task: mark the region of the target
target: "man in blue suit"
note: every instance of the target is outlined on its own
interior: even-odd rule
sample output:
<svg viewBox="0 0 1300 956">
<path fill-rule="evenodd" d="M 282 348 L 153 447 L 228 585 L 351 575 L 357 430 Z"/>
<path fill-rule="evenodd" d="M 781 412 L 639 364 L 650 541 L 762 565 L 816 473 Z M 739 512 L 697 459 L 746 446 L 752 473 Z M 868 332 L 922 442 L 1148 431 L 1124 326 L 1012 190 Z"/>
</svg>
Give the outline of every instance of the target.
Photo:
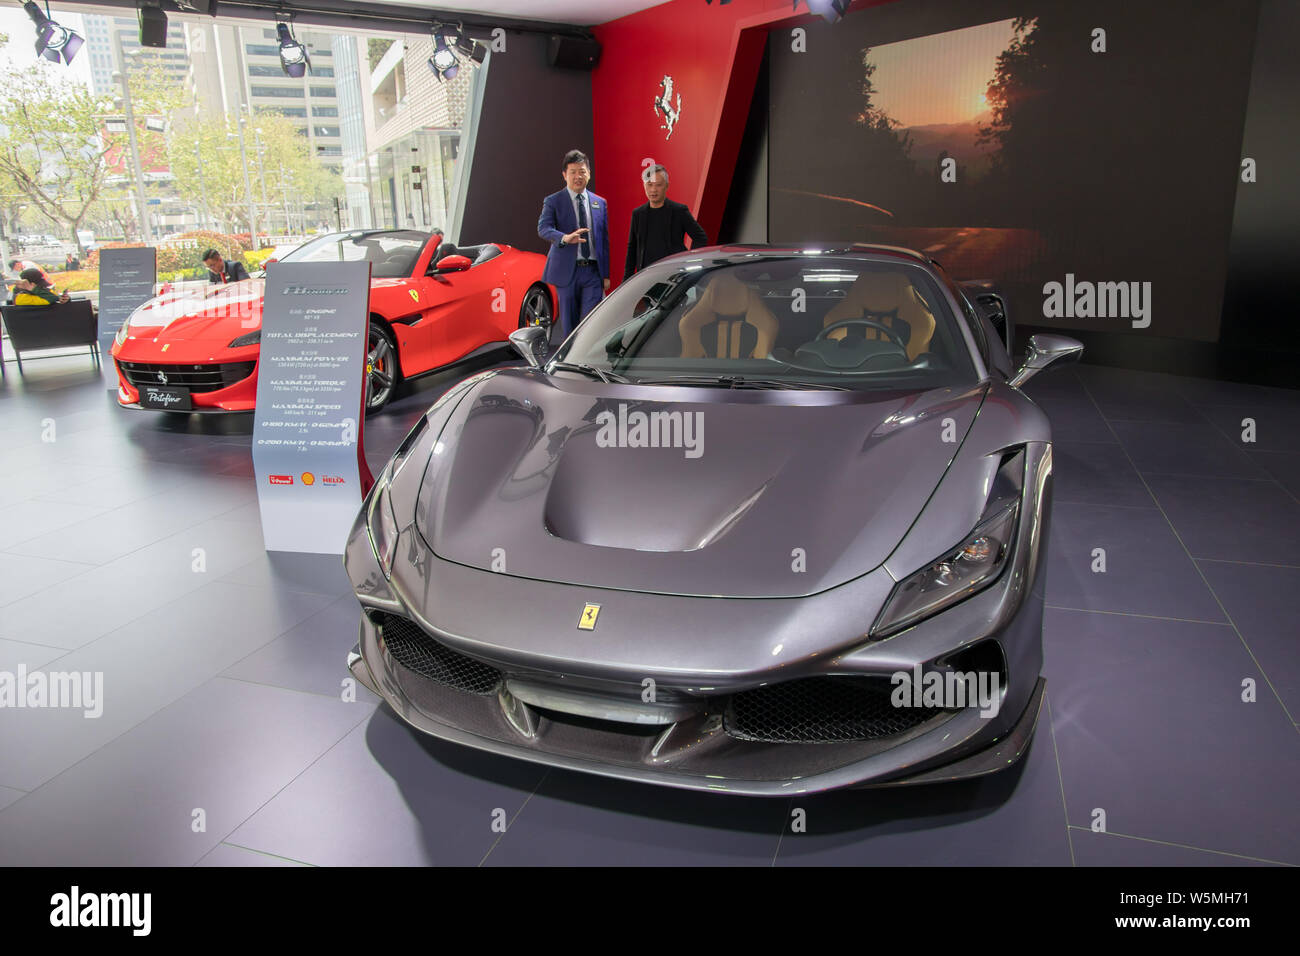
<svg viewBox="0 0 1300 956">
<path fill-rule="evenodd" d="M 563 178 L 567 187 L 545 198 L 538 224 L 538 236 L 551 243 L 542 279 L 558 288 L 561 332 L 566 337 L 600 300 L 610 284 L 608 219 L 605 199 L 585 189 L 591 175 L 589 159 L 580 151 L 571 150 L 563 158 Z"/>
</svg>

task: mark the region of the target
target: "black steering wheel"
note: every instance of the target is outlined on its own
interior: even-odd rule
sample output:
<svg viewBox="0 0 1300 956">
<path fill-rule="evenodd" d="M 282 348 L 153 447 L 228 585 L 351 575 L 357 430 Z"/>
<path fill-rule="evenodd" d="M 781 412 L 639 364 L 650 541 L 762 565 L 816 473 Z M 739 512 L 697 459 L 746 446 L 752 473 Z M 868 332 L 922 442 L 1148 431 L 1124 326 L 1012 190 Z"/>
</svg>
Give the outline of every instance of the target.
<svg viewBox="0 0 1300 956">
<path fill-rule="evenodd" d="M 814 342 L 825 340 L 832 331 L 853 325 L 867 326 L 878 330 L 884 333 L 901 349 L 906 353 L 907 347 L 906 343 L 896 331 L 883 323 L 874 320 L 863 318 L 848 318 L 831 324 L 823 328 L 815 337 Z"/>
</svg>

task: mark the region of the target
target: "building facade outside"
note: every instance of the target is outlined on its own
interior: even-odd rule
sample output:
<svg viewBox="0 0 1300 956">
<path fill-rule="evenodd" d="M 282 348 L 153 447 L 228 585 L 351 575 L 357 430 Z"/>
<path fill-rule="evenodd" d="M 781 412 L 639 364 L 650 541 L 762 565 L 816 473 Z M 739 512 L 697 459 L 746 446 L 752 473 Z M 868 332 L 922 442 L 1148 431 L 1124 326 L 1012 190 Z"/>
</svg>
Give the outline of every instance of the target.
<svg viewBox="0 0 1300 956">
<path fill-rule="evenodd" d="M 89 55 L 92 91 L 97 95 L 119 95 L 119 86 L 112 78 L 112 73 L 122 71 L 122 65 L 118 60 L 113 33 L 119 34 L 123 52 L 130 56 L 148 57 L 160 64 L 168 78 L 183 83 L 191 69 L 184 25 L 174 18 L 169 21 L 166 48 L 143 47 L 139 41 L 139 25 L 136 17 L 117 17 L 86 13 L 84 17 L 86 51 Z"/>
<path fill-rule="evenodd" d="M 358 38 L 357 55 L 367 144 L 366 175 L 370 196 L 371 221 L 376 227 L 449 228 L 454 200 L 452 195 L 455 165 L 459 156 L 462 133 L 478 72 L 463 58 L 458 74 L 447 82 L 440 81 L 427 64 L 434 47 L 431 37 L 411 35 L 388 39 Z M 483 241 L 466 236 L 465 241 Z"/>
</svg>

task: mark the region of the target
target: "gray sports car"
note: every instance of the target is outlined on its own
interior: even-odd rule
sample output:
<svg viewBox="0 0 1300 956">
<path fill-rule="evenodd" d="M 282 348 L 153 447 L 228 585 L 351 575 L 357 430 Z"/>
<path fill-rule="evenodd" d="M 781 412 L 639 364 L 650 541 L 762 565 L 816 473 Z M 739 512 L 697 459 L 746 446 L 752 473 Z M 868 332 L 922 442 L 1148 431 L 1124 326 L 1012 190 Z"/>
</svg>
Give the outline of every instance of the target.
<svg viewBox="0 0 1300 956">
<path fill-rule="evenodd" d="M 636 274 L 599 305 L 548 361 L 541 329 L 520 329 L 511 338 L 529 363 L 472 376 L 442 395 L 401 445 L 368 496 L 348 541 L 345 563 L 362 608 L 359 644 L 348 659 L 351 672 L 417 729 L 450 741 L 554 766 L 685 788 L 755 795 L 795 794 L 849 786 L 945 781 L 988 773 L 1013 764 L 1028 747 L 1043 697 L 1041 634 L 1052 450 L 1048 420 L 1018 387 L 1049 364 L 1078 359 L 1082 346 L 1060 336 L 1034 335 L 1018 370 L 1007 357 L 1011 326 L 999 294 L 985 284 L 957 284 L 922 253 L 856 244 L 829 250 L 726 245 L 678 254 Z"/>
</svg>

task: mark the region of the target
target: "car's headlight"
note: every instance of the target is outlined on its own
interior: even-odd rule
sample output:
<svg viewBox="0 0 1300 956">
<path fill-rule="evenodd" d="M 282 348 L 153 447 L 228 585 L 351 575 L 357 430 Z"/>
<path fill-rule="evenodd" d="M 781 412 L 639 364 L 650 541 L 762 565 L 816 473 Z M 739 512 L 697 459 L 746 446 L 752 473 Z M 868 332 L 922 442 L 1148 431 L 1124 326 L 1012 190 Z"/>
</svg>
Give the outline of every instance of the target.
<svg viewBox="0 0 1300 956">
<path fill-rule="evenodd" d="M 121 325 L 115 336 L 114 344 L 119 347 L 124 344 L 128 337 L 129 333 L 129 320 Z"/>
<path fill-rule="evenodd" d="M 260 343 L 261 328 L 240 336 L 234 339 L 228 344 L 228 348 L 237 348 Z"/>
<path fill-rule="evenodd" d="M 428 427 L 427 415 L 422 417 L 402 442 L 379 476 L 371 499 L 367 517 L 367 524 L 374 549 L 386 578 L 390 576 L 400 530 L 389 492 L 392 483 L 409 457 L 410 453 Z"/>
<path fill-rule="evenodd" d="M 1005 565 L 1016 529 L 1018 502 L 1014 499 L 979 525 L 966 540 L 943 556 L 899 582 L 894 588 L 871 631 L 871 636 L 877 638 L 887 637 L 974 594 L 993 583 Z"/>
<path fill-rule="evenodd" d="M 369 532 L 376 555 L 386 578 L 390 577 L 399 534 L 397 521 L 388 492 L 387 472 L 386 471 L 371 498 L 367 522 Z"/>
</svg>

